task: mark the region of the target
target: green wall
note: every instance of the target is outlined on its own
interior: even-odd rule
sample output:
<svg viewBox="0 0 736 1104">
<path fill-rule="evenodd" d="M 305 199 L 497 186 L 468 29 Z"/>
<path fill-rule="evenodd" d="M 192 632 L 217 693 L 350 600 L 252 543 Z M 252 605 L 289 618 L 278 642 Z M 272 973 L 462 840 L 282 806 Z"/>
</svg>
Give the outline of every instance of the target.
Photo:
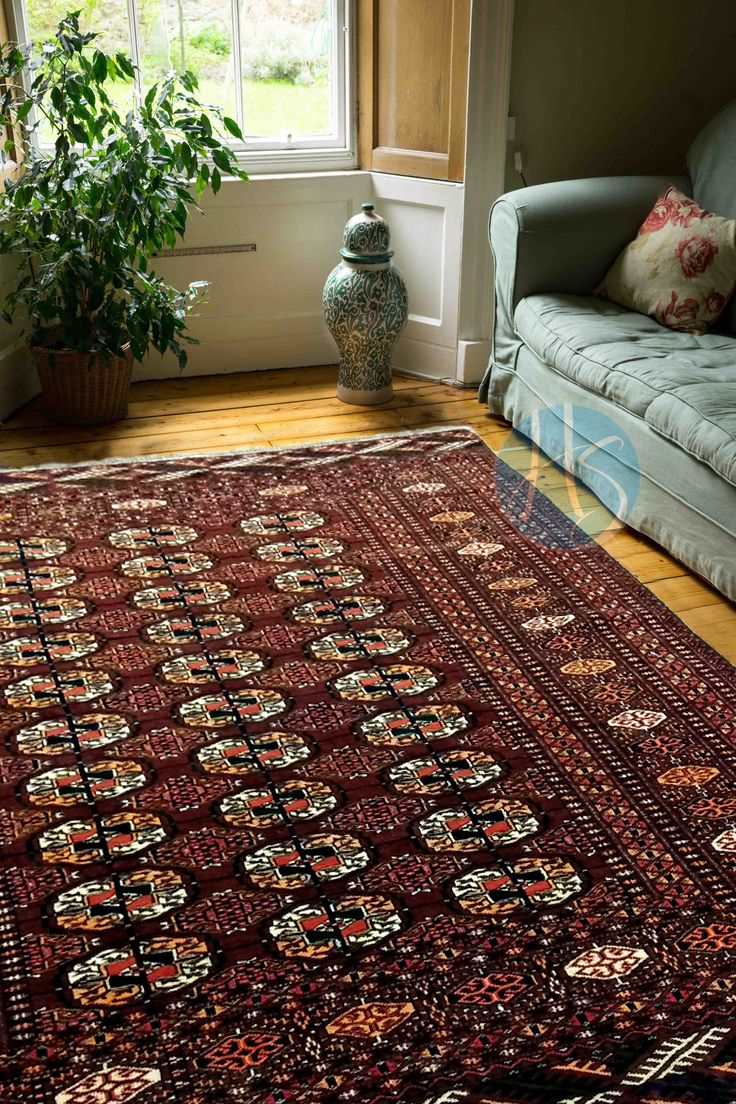
<svg viewBox="0 0 736 1104">
<path fill-rule="evenodd" d="M 511 79 L 510 114 L 516 116 L 516 137 L 509 145 L 506 180 L 508 189 L 522 186 L 513 164 L 513 149 L 522 148 L 527 183 L 610 174 L 681 172 L 689 143 L 708 119 L 736 96 L 736 0 L 516 0 Z"/>
</svg>

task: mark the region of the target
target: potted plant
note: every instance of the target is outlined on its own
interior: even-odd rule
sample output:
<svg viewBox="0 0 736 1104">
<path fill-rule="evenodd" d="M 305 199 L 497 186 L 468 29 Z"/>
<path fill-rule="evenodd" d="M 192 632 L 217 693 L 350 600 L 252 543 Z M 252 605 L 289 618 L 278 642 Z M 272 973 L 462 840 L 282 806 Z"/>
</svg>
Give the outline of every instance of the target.
<svg viewBox="0 0 736 1104">
<path fill-rule="evenodd" d="M 27 322 L 30 348 L 50 414 L 57 420 L 77 424 L 102 424 L 126 416 L 132 360 L 141 360 L 150 348 L 174 354 L 183 368 L 187 358 L 185 344 L 195 342 L 187 330 L 187 315 L 207 284 L 198 280 L 179 290 L 155 274 L 150 260 L 184 234 L 189 213 L 208 186 L 217 193 L 224 173 L 247 181 L 224 134 L 242 137 L 236 122 L 196 98 L 197 80 L 191 72 L 169 74 L 128 110 L 117 106 L 111 95 L 111 82 L 134 80 L 134 64 L 123 54 L 108 55 L 93 46 L 95 34 L 80 32 L 78 11 L 61 20 L 55 38 L 37 48 L 6 44 L 0 54 L 0 112 L 10 135 L 5 148 L 21 163 L 21 172 L 6 180 L 0 199 L 0 253 L 19 257 L 18 276 L 1 309 L 7 322 L 20 314 Z"/>
</svg>

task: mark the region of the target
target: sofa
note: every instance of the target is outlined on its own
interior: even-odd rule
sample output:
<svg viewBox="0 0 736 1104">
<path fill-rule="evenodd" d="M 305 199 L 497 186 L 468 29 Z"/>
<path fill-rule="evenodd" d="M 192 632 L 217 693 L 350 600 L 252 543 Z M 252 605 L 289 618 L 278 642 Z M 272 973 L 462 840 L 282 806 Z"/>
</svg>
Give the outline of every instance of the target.
<svg viewBox="0 0 736 1104">
<path fill-rule="evenodd" d="M 502 195 L 490 210 L 489 233 L 495 268 L 495 324 L 491 358 L 479 398 L 539 446 L 540 450 L 590 488 L 614 514 L 661 545 L 730 598 L 736 599 L 736 333 L 736 308 L 733 301 L 710 332 L 701 337 L 666 329 L 652 319 L 591 295 L 622 248 L 631 241 L 659 195 L 673 182 L 706 209 L 736 220 L 736 102 L 713 119 L 694 142 L 687 157 L 687 177 L 632 176 L 569 181 L 529 187 Z"/>
</svg>

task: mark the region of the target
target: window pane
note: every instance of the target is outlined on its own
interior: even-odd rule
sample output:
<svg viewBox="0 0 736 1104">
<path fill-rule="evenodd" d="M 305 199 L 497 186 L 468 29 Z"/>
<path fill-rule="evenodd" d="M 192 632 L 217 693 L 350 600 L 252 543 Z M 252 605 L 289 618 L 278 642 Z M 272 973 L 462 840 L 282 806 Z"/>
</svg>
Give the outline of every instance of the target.
<svg viewBox="0 0 736 1104">
<path fill-rule="evenodd" d="M 131 52 L 127 6 L 126 0 L 86 0 L 85 4 L 80 4 L 80 28 L 85 32 L 95 32 L 98 36 L 89 49 L 96 47 L 107 53 L 123 52 L 129 57 Z M 78 10 L 72 0 L 26 0 L 26 15 L 30 42 L 39 43 L 53 38 L 59 23 L 70 10 Z M 134 96 L 132 81 L 119 80 L 108 84 L 108 93 L 113 101 L 126 109 L 132 104 Z M 50 129 L 42 116 L 42 125 L 39 136 L 41 142 L 53 141 Z"/>
<path fill-rule="evenodd" d="M 199 97 L 203 102 L 220 107 L 230 116 L 235 116 L 235 94 L 230 0 L 153 0 L 138 0 L 139 44 L 142 82 L 144 91 L 172 69 L 193 71 L 199 79 Z"/>
<path fill-rule="evenodd" d="M 87 0 L 76 5 L 68 0 L 26 0 L 26 17 L 31 41 L 42 41 L 53 37 L 59 22 L 71 11 L 80 10 L 80 28 L 85 32 L 95 32 L 98 36 L 93 44 L 108 53 L 123 52 L 130 55 L 130 41 L 126 0 Z"/>
<path fill-rule="evenodd" d="M 333 78 L 331 48 L 331 5 L 328 0 L 241 0 L 241 40 L 245 133 L 247 137 L 269 137 L 285 140 L 288 135 L 299 137 L 333 134 L 331 82 Z"/>
</svg>

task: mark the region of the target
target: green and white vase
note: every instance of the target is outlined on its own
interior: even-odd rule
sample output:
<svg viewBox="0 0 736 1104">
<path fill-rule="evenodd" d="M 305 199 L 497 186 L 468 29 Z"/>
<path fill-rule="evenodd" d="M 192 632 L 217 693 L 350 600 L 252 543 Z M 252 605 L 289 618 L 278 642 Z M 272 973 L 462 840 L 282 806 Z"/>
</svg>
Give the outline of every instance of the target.
<svg viewBox="0 0 736 1104">
<path fill-rule="evenodd" d="M 393 394 L 391 358 L 394 346 L 406 323 L 408 312 L 408 300 L 405 280 L 399 270 L 391 264 L 390 233 L 388 225 L 375 211 L 371 203 L 362 204 L 362 211 L 347 222 L 343 237 L 342 260 L 328 276 L 323 293 L 323 306 L 326 321 L 340 352 L 337 397 L 346 403 L 360 405 L 374 405 L 388 401 Z"/>
</svg>

